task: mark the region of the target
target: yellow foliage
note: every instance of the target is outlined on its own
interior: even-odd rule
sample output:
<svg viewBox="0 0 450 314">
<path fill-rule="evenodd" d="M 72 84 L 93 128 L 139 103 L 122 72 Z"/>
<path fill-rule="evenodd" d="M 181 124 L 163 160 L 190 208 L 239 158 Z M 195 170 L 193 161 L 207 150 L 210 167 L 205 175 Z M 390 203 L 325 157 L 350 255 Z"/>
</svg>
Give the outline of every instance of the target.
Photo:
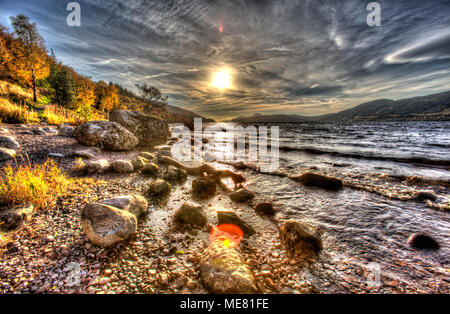
<svg viewBox="0 0 450 314">
<path fill-rule="evenodd" d="M 82 117 L 81 117 L 74 112 L 66 109 L 62 107 L 54 105 L 50 105 L 45 107 L 44 111 L 42 116 L 47 119 L 47 123 L 54 125 L 61 125 L 65 123 L 73 124 L 78 125 L 84 122 Z"/>
<path fill-rule="evenodd" d="M 0 203 L 6 205 L 27 204 L 32 203 L 36 209 L 44 209 L 53 204 L 59 196 L 63 195 L 67 190 L 68 186 L 71 184 L 71 180 L 67 178 L 64 172 L 60 170 L 53 160 L 47 160 L 43 165 L 36 164 L 32 166 L 29 161 L 25 165 L 21 165 L 16 168 L 9 165 L 2 170 L 0 182 Z"/>
<path fill-rule="evenodd" d="M 32 123 L 39 122 L 38 114 L 31 110 L 31 111 L 26 107 L 19 106 L 11 103 L 8 99 L 2 98 L 0 96 L 0 121 L 7 123 Z"/>
<path fill-rule="evenodd" d="M 8 97 L 12 95 L 16 96 L 19 98 L 24 98 L 31 99 L 33 96 L 32 92 L 25 90 L 21 87 L 17 85 L 4 81 L 0 81 L 0 96 L 3 96 Z"/>
</svg>

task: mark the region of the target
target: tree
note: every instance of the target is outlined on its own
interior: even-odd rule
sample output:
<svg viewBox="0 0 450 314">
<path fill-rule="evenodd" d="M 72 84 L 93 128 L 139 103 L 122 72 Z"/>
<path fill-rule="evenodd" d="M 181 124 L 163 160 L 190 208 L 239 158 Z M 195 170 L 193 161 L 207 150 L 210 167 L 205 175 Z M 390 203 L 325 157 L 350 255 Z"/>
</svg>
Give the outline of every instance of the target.
<svg viewBox="0 0 450 314">
<path fill-rule="evenodd" d="M 98 81 L 95 92 L 96 96 L 96 107 L 102 111 L 107 112 L 117 108 L 119 108 L 119 97 L 118 88 L 111 83 L 109 85 L 103 81 Z"/>
<path fill-rule="evenodd" d="M 153 86 L 148 85 L 147 83 L 142 83 L 144 84 L 136 84 L 136 87 L 139 89 L 141 98 L 149 103 L 153 106 L 160 107 L 162 107 L 167 104 L 168 98 L 167 96 L 163 96 L 160 90 L 157 88 Z"/>
<path fill-rule="evenodd" d="M 37 80 L 46 78 L 49 74 L 49 66 L 47 52 L 43 38 L 39 35 L 36 24 L 31 22 L 27 16 L 20 14 L 15 17 L 11 17 L 11 23 L 14 29 L 14 32 L 18 39 L 15 46 L 15 52 L 17 60 L 21 62 L 18 66 L 19 67 L 19 71 L 25 81 L 32 85 L 34 101 L 37 101 L 37 94 L 36 90 L 37 86 Z"/>
<path fill-rule="evenodd" d="M 60 63 L 53 62 L 51 68 L 50 74 L 47 79 L 49 84 L 50 94 L 51 101 L 56 104 L 69 108 L 73 106 L 75 101 L 76 93 L 76 88 L 75 81 L 73 75 L 73 70 L 66 66 L 64 66 Z"/>
</svg>

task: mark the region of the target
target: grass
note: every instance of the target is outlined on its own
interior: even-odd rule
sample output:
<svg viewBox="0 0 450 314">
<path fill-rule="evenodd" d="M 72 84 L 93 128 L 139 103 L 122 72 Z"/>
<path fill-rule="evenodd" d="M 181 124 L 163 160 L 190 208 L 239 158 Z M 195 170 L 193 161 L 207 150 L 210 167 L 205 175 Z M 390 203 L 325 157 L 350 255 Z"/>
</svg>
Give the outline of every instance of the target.
<svg viewBox="0 0 450 314">
<path fill-rule="evenodd" d="M 84 119 L 76 114 L 75 112 L 67 110 L 61 106 L 53 105 L 49 105 L 45 107 L 42 117 L 47 119 L 47 123 L 54 125 L 61 125 L 65 123 L 73 124 L 74 125 L 78 125 L 84 122 Z"/>
<path fill-rule="evenodd" d="M 19 106 L 12 103 L 6 98 L 0 98 L 0 118 L 1 122 L 8 123 L 34 123 L 39 122 L 38 114 L 24 106 Z"/>
<path fill-rule="evenodd" d="M 67 190 L 71 183 L 71 179 L 67 178 L 66 174 L 60 169 L 53 160 L 49 159 L 43 165 L 37 164 L 31 166 L 29 161 L 13 169 L 12 165 L 8 165 L 1 170 L 0 189 L 0 203 L 8 206 L 17 205 L 33 204 L 36 209 L 45 209 L 54 204 L 58 197 L 64 194 Z"/>
<path fill-rule="evenodd" d="M 23 88 L 15 84 L 10 83 L 5 81 L 0 81 L 0 96 L 9 97 L 13 95 L 17 97 L 25 99 L 29 99 L 33 98 L 33 95 L 31 91 L 24 90 Z"/>
</svg>

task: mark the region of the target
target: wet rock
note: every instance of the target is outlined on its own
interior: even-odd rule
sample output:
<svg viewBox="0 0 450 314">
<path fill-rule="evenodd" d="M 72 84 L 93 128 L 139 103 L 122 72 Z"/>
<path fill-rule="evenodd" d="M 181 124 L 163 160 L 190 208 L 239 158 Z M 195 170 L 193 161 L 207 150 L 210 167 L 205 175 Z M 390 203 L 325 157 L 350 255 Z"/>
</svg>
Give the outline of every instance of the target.
<svg viewBox="0 0 450 314">
<path fill-rule="evenodd" d="M 75 128 L 71 126 L 63 126 L 59 129 L 58 134 L 58 135 L 66 137 L 72 137 L 74 136 L 74 132 Z"/>
<path fill-rule="evenodd" d="M 212 293 L 231 294 L 241 294 L 256 293 L 257 289 L 254 276 L 249 266 L 245 263 L 243 258 L 235 249 L 225 247 L 219 242 L 214 242 L 204 252 L 200 262 L 200 276 L 206 288 Z"/>
<path fill-rule="evenodd" d="M 272 203 L 268 202 L 262 202 L 260 203 L 259 203 L 254 206 L 254 210 L 259 213 L 262 214 L 270 216 L 274 216 L 275 215 L 275 211 L 273 207 Z"/>
<path fill-rule="evenodd" d="M 312 227 L 294 220 L 289 220 L 284 222 L 280 229 L 280 236 L 282 241 L 287 248 L 295 253 L 304 253 L 310 251 L 310 252 L 319 253 L 322 249 L 322 241 L 318 231 L 313 229 Z"/>
<path fill-rule="evenodd" d="M 149 163 L 148 160 L 140 156 L 137 156 L 130 160 L 133 166 L 135 171 L 138 171 L 144 168 Z"/>
<path fill-rule="evenodd" d="M 16 152 L 15 150 L 6 148 L 0 147 L 0 161 L 5 161 L 13 159 L 16 157 Z"/>
<path fill-rule="evenodd" d="M 0 228 L 9 230 L 18 228 L 31 219 L 33 212 L 34 208 L 33 204 L 25 207 L 21 206 L 17 206 L 9 209 L 0 211 Z"/>
<path fill-rule="evenodd" d="M 142 174 L 153 176 L 153 175 L 157 175 L 159 171 L 159 167 L 155 164 L 154 163 L 150 163 L 145 166 L 144 167 L 141 171 Z"/>
<path fill-rule="evenodd" d="M 207 218 L 205 213 L 201 205 L 196 204 L 189 202 L 184 202 L 181 206 L 176 212 L 174 216 L 175 221 L 184 224 L 188 224 L 202 227 L 207 224 Z"/>
<path fill-rule="evenodd" d="M 316 187 L 328 190 L 339 190 L 343 188 L 343 183 L 340 179 L 311 172 L 307 172 L 297 177 L 292 177 L 292 179 L 303 184 L 303 185 L 308 186 Z"/>
<path fill-rule="evenodd" d="M 193 195 L 198 198 L 202 199 L 206 199 L 212 197 L 216 195 L 216 183 L 214 179 L 204 177 L 200 177 L 195 179 L 192 181 L 192 187 Z"/>
<path fill-rule="evenodd" d="M 138 143 L 138 139 L 129 131 L 118 123 L 106 121 L 90 121 L 77 127 L 74 132 L 75 139 L 81 144 L 88 146 L 92 146 L 104 148 L 104 149 L 114 151 L 123 151 L 130 150 L 136 147 Z"/>
<path fill-rule="evenodd" d="M 124 110 L 112 110 L 109 115 L 109 120 L 120 124 L 134 134 L 139 140 L 139 145 L 146 147 L 159 145 L 167 142 L 169 134 L 169 129 L 166 121 L 158 117 L 151 115 L 147 115 L 141 112 Z"/>
<path fill-rule="evenodd" d="M 134 214 L 137 217 L 148 214 L 148 202 L 143 196 L 135 194 L 130 195 L 122 196 L 105 200 L 100 203 L 105 204 Z"/>
<path fill-rule="evenodd" d="M 130 173 L 134 171 L 134 169 L 133 165 L 130 161 L 122 160 L 117 160 L 113 162 L 112 162 L 110 166 L 111 170 L 116 173 Z"/>
<path fill-rule="evenodd" d="M 234 201 L 240 203 L 242 203 L 254 198 L 254 193 L 249 190 L 245 188 L 242 188 L 234 192 L 230 195 L 230 198 Z"/>
<path fill-rule="evenodd" d="M 109 163 L 107 160 L 101 159 L 103 160 L 91 161 L 87 162 L 84 166 L 83 168 L 83 172 L 87 174 L 93 174 L 97 173 L 99 174 L 103 173 L 109 169 Z"/>
<path fill-rule="evenodd" d="M 88 204 L 83 210 L 81 216 L 82 226 L 85 233 L 89 240 L 95 245 L 103 247 L 110 247 L 119 242 L 127 240 L 135 234 L 137 230 L 137 219 L 135 215 L 129 212 L 110 206 L 103 204 Z"/>
<path fill-rule="evenodd" d="M 186 180 L 188 176 L 187 172 L 185 170 L 181 169 L 172 166 L 168 166 L 163 178 L 168 181 L 175 182 L 181 182 Z"/>
<path fill-rule="evenodd" d="M 20 146 L 18 142 L 16 141 L 14 137 L 8 136 L 0 136 L 0 147 L 16 150 L 20 148 Z"/>
<path fill-rule="evenodd" d="M 224 224 L 232 224 L 239 227 L 244 233 L 245 236 L 249 236 L 255 234 L 256 232 L 254 228 L 243 220 L 233 212 L 229 211 L 217 211 L 218 223 L 219 225 Z"/>
<path fill-rule="evenodd" d="M 149 152 L 142 152 L 138 154 L 138 156 L 146 159 L 147 160 L 153 160 L 155 159 L 155 155 Z"/>
<path fill-rule="evenodd" d="M 159 179 L 149 185 L 148 194 L 153 196 L 160 197 L 164 197 L 168 195 L 171 191 L 171 189 L 172 189 L 170 184 L 164 180 L 160 179 Z"/>
<path fill-rule="evenodd" d="M 430 236 L 426 234 L 420 233 L 413 233 L 408 239 L 408 244 L 412 247 L 418 249 L 436 250 L 440 249 L 440 246 L 437 241 Z"/>
<path fill-rule="evenodd" d="M 424 201 L 428 200 L 433 201 L 433 202 L 437 200 L 437 198 L 436 194 L 432 191 L 420 191 L 418 192 L 417 192 L 413 195 L 413 199 L 420 201 Z"/>
</svg>

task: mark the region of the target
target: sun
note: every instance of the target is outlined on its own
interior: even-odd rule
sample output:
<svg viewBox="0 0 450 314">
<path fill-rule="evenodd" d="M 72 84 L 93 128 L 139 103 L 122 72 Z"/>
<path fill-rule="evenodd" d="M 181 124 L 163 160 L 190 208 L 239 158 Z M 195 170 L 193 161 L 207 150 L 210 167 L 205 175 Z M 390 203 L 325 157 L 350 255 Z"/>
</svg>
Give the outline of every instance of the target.
<svg viewBox="0 0 450 314">
<path fill-rule="evenodd" d="M 221 69 L 215 73 L 214 74 L 212 79 L 211 86 L 220 89 L 226 89 L 231 88 L 231 74 L 229 70 L 225 69 Z"/>
</svg>

